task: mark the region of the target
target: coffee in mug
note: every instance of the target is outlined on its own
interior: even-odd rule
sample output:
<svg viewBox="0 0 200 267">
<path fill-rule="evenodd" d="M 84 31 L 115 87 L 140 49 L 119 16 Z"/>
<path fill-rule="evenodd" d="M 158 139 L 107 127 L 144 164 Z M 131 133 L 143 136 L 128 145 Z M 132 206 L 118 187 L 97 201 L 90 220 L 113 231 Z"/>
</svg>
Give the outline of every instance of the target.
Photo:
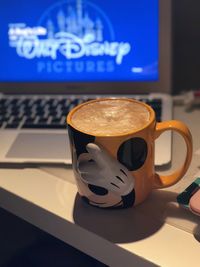
<svg viewBox="0 0 200 267">
<path fill-rule="evenodd" d="M 146 199 L 153 189 L 168 187 L 178 182 L 185 174 L 190 164 L 192 156 L 192 138 L 189 129 L 183 122 L 174 120 L 157 123 L 155 118 L 155 114 L 152 108 L 146 104 L 132 99 L 118 98 L 120 99 L 109 98 L 90 101 L 80 105 L 71 110 L 67 117 L 68 130 L 71 147 L 73 169 L 78 189 L 79 194 L 84 201 L 94 206 L 102 208 L 123 208 L 132 207 L 142 202 Z M 154 155 L 155 140 L 166 130 L 175 130 L 182 136 L 186 144 L 187 149 L 185 161 L 181 167 L 169 175 L 165 176 L 155 172 Z"/>
<path fill-rule="evenodd" d="M 150 114 L 148 110 L 145 106 L 141 105 L 136 102 L 133 103 L 126 100 L 113 99 L 112 101 L 109 100 L 94 102 L 84 105 L 74 113 L 71 119 L 72 124 L 76 126 L 79 129 L 84 132 L 88 132 L 93 135 L 103 135 L 112 136 L 118 134 L 123 134 L 133 130 L 136 130 L 144 126 L 148 122 L 150 118 Z"/>
</svg>

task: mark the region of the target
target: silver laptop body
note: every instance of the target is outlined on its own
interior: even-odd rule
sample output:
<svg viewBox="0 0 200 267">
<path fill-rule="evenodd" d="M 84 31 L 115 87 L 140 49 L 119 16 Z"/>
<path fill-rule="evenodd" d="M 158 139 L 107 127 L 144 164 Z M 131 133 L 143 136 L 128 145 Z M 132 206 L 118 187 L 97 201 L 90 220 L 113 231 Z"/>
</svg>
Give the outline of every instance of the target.
<svg viewBox="0 0 200 267">
<path fill-rule="evenodd" d="M 76 98 L 84 100 L 107 96 L 116 97 L 127 97 L 139 99 L 143 98 L 154 99 L 161 98 L 163 103 L 162 120 L 170 120 L 172 116 L 171 80 L 171 20 L 170 16 L 171 4 L 169 0 L 159 0 L 159 29 L 160 33 L 159 38 L 159 79 L 156 81 L 133 82 L 129 81 L 104 81 L 66 82 L 62 81 L 56 82 L 45 82 L 33 81 L 35 82 L 17 81 L 0 81 L 0 100 L 6 98 L 8 102 L 14 99 L 21 101 L 25 99 L 54 99 L 58 101 L 65 99 L 74 99 Z M 33 129 L 23 128 L 19 126 L 16 128 L 6 128 L 1 125 L 0 132 L 0 164 L 24 163 L 49 164 L 71 164 L 71 159 L 67 131 L 63 126 L 61 129 L 45 129 L 37 128 Z M 157 165 L 161 165 L 168 164 L 171 159 L 171 133 L 169 132 L 161 135 L 156 142 L 156 157 L 155 161 Z M 62 122 L 65 126 L 64 114 L 62 114 Z M 82 1 L 76 1 L 79 3 Z"/>
</svg>

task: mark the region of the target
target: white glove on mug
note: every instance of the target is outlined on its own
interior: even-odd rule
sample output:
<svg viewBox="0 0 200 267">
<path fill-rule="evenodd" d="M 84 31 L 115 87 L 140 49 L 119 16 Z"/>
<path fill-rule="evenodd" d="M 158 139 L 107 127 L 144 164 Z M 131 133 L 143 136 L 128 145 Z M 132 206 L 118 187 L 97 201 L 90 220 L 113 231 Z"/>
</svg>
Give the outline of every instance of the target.
<svg viewBox="0 0 200 267">
<path fill-rule="evenodd" d="M 88 143 L 86 147 L 88 154 L 84 153 L 78 159 L 78 170 L 80 177 L 84 183 L 88 184 L 88 188 L 95 194 L 100 195 L 104 195 L 111 192 L 121 197 L 123 204 L 128 206 L 133 205 L 134 199 L 134 179 L 125 166 L 120 163 L 106 151 L 102 147 L 97 145 L 93 143 Z M 126 198 L 131 203 L 126 203 Z"/>
</svg>

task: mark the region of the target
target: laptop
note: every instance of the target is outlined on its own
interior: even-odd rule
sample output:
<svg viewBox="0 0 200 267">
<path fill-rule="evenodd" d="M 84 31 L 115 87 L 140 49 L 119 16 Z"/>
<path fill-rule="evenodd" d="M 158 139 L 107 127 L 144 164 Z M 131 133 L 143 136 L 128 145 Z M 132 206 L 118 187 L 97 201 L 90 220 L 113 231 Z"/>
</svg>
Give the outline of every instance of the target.
<svg viewBox="0 0 200 267">
<path fill-rule="evenodd" d="M 122 1 L 76 0 L 67 0 L 59 1 L 51 0 L 19 1 L 3 0 L 0 4 L 1 37 L 0 48 L 0 163 L 72 164 L 67 133 L 65 122 L 65 118 L 71 108 L 82 102 L 100 97 L 126 97 L 139 99 L 153 106 L 156 112 L 158 121 L 172 119 L 171 78 L 171 5 L 170 0 L 126 0 Z M 167 165 L 171 160 L 171 133 L 163 133 L 156 142 L 156 165 Z"/>
</svg>

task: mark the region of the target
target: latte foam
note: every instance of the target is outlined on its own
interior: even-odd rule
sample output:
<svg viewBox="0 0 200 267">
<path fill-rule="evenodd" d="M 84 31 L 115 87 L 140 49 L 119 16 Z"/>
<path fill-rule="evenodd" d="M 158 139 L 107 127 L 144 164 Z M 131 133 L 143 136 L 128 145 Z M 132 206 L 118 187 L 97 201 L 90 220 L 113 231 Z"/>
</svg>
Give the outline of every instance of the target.
<svg viewBox="0 0 200 267">
<path fill-rule="evenodd" d="M 149 122 L 150 118 L 150 113 L 148 109 L 143 105 L 139 103 L 131 101 L 124 99 L 109 99 L 95 102 L 89 102 L 78 109 L 76 111 L 72 116 L 71 121 L 74 126 L 81 131 L 85 132 L 92 135 L 103 135 L 109 136 L 128 133 L 128 132 L 137 130 L 137 129 L 141 128 Z"/>
</svg>

